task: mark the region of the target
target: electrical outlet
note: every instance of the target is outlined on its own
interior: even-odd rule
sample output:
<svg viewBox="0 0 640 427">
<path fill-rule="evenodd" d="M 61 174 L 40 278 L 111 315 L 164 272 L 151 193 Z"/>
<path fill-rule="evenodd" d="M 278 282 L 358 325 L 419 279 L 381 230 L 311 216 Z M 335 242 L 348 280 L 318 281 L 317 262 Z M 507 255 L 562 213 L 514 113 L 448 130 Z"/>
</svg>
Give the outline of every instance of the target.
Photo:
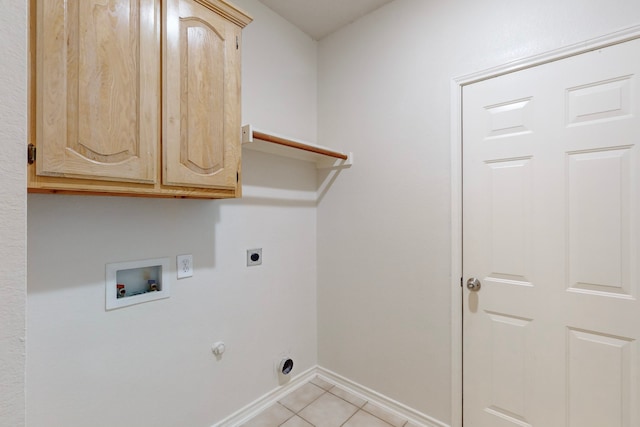
<svg viewBox="0 0 640 427">
<path fill-rule="evenodd" d="M 177 279 L 185 278 L 193 276 L 193 257 L 191 253 L 186 255 L 177 255 Z"/>
<path fill-rule="evenodd" d="M 262 250 L 263 249 L 259 248 L 257 249 L 253 249 L 247 250 L 247 266 L 252 266 L 261 265 L 262 263 Z"/>
</svg>

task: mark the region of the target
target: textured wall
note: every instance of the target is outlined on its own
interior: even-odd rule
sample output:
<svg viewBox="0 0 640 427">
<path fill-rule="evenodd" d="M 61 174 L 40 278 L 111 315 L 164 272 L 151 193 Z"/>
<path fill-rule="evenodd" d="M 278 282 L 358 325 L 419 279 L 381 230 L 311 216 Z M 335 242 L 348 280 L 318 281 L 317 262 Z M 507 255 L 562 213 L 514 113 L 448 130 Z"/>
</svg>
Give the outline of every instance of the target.
<svg viewBox="0 0 640 427">
<path fill-rule="evenodd" d="M 319 143 L 355 152 L 355 165 L 337 178 L 318 208 L 318 238 L 319 364 L 442 421 L 451 422 L 451 369 L 451 362 L 450 171 L 451 82 L 453 78 L 602 35 L 640 22 L 640 3 L 636 0 L 599 1 L 567 0 L 545 0 L 530 2 L 503 0 L 471 0 L 449 1 L 397 0 L 319 42 L 319 126 Z"/>
<path fill-rule="evenodd" d="M 26 2 L 2 1 L 0 19 L 0 55 L 2 59 L 0 63 L 0 139 L 2 146 L 0 166 L 0 241 L 0 333 L 0 426 L 22 427 L 25 422 L 25 339 L 26 285 L 26 178 L 25 145 L 27 128 L 26 109 L 26 62 L 27 58 L 26 39 Z"/>
</svg>

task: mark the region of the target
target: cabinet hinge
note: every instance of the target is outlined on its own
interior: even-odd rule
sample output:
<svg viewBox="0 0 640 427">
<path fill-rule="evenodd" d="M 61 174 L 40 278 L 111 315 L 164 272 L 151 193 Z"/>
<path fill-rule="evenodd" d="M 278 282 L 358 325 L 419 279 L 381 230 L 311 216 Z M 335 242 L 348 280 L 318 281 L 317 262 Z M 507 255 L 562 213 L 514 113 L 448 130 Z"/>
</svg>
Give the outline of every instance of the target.
<svg viewBox="0 0 640 427">
<path fill-rule="evenodd" d="M 32 164 L 35 162 L 36 158 L 36 147 L 35 145 L 30 143 L 27 148 L 27 156 L 28 164 Z"/>
<path fill-rule="evenodd" d="M 239 38 L 240 37 L 236 36 L 236 48 L 238 51 L 239 47 Z"/>
</svg>

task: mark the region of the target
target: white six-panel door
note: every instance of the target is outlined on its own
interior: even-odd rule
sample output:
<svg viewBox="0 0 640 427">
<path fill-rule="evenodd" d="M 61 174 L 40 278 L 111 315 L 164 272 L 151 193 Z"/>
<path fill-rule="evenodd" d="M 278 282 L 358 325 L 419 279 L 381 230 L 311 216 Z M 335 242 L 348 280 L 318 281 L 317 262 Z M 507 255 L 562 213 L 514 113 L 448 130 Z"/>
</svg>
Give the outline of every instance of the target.
<svg viewBox="0 0 640 427">
<path fill-rule="evenodd" d="M 475 276 L 482 284 L 478 291 L 463 290 L 463 420 L 465 427 L 639 427 L 640 340 L 640 249 L 640 40 L 635 40 L 465 86 L 463 92 L 463 281 Z"/>
</svg>

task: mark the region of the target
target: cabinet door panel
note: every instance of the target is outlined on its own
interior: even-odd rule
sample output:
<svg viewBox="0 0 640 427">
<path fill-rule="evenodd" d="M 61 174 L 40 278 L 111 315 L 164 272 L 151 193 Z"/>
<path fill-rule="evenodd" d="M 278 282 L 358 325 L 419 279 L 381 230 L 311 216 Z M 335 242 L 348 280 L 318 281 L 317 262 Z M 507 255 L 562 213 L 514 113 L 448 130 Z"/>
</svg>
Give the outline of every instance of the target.
<svg viewBox="0 0 640 427">
<path fill-rule="evenodd" d="M 159 0 L 39 0 L 37 4 L 37 70 L 36 137 L 38 152 L 37 175 L 152 183 L 156 181 L 159 105 Z"/>
<path fill-rule="evenodd" d="M 163 148 L 164 158 L 163 183 L 167 185 L 187 185 L 201 187 L 236 188 L 240 157 L 239 88 L 239 27 L 211 10 L 207 1 L 180 0 L 167 0 L 166 11 L 164 105 L 165 111 Z"/>
<path fill-rule="evenodd" d="M 180 163 L 195 173 L 203 175 L 219 173 L 223 168 L 224 146 L 224 68 L 219 64 L 224 64 L 225 56 L 224 37 L 208 24 L 197 19 L 186 19 L 181 21 L 181 74 L 182 78 L 181 119 Z"/>
</svg>

